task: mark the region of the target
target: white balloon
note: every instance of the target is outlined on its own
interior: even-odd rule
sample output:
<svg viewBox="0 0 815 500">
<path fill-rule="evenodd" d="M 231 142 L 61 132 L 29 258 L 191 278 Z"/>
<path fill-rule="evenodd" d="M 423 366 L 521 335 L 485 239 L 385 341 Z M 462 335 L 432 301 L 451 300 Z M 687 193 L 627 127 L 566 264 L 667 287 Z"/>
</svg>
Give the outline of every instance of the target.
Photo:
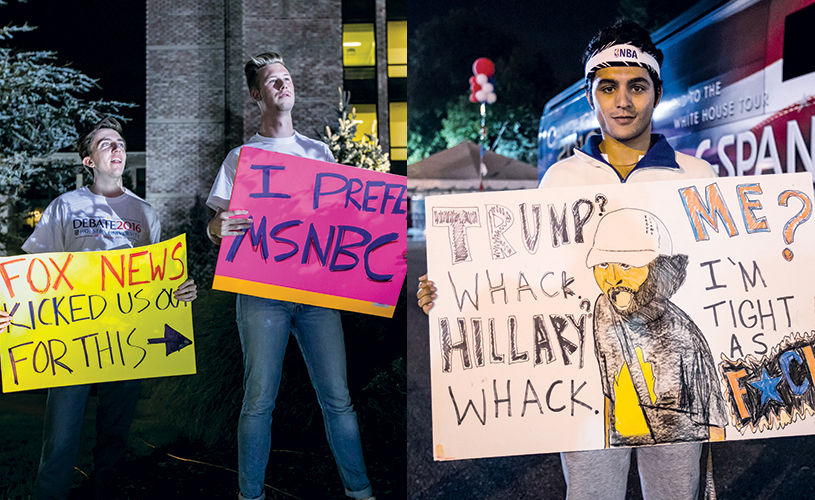
<svg viewBox="0 0 815 500">
<path fill-rule="evenodd" d="M 486 83 L 488 83 L 488 77 L 484 74 L 477 74 L 476 77 L 476 82 L 483 86 Z"/>
<path fill-rule="evenodd" d="M 486 84 L 482 84 L 481 88 L 486 92 L 488 93 L 492 93 L 494 89 L 494 86 L 490 83 L 484 83 Z"/>
<path fill-rule="evenodd" d="M 482 89 L 475 93 L 476 98 L 479 102 L 483 102 L 487 100 L 488 94 Z"/>
<path fill-rule="evenodd" d="M 495 102 L 496 102 L 497 98 L 496 94 L 494 93 L 490 93 L 487 97 L 487 103 L 491 104 Z"/>
</svg>

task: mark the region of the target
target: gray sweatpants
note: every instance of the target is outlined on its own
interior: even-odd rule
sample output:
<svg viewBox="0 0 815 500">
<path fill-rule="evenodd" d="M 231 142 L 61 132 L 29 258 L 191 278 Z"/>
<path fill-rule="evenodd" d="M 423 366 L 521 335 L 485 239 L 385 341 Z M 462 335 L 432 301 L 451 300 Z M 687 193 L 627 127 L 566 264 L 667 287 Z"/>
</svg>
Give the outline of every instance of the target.
<svg viewBox="0 0 815 500">
<path fill-rule="evenodd" d="M 700 459 L 703 443 L 683 443 L 677 444 L 628 448 L 620 448 L 561 453 L 561 461 L 567 485 L 567 500 L 624 500 L 626 493 L 631 450 L 636 452 L 642 491 L 644 500 L 697 500 L 699 489 Z"/>
</svg>

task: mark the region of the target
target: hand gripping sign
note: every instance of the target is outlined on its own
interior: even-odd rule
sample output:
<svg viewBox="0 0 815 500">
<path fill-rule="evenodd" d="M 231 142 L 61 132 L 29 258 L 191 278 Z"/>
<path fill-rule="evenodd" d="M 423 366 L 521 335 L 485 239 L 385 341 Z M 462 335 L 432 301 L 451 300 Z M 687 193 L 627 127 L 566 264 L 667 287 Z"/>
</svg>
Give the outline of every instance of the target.
<svg viewBox="0 0 815 500">
<path fill-rule="evenodd" d="M 388 317 L 392 317 L 406 273 L 406 181 L 405 177 L 252 148 L 243 147 L 240 156 L 229 210 L 248 210 L 253 224 L 242 236 L 224 238 L 221 246 L 213 285 L 215 289 Z"/>
<path fill-rule="evenodd" d="M 812 177 L 804 173 L 657 182 L 427 197 L 428 272 L 439 292 L 430 316 L 430 355 L 434 457 L 441 460 L 702 441 L 732 440 L 812 434 L 815 409 L 815 284 L 812 279 L 815 256 L 815 228 L 812 224 Z"/>
<path fill-rule="evenodd" d="M 112 381 L 189 374 L 196 373 L 194 348 L 186 348 L 193 343 L 191 304 L 173 299 L 173 291 L 187 279 L 185 234 L 154 245 L 122 250 L 84 252 L 63 252 L 23 255 L 0 258 L 0 294 L 3 309 L 13 315 L 9 330 L 0 334 L 0 367 L 4 392 Z"/>
</svg>

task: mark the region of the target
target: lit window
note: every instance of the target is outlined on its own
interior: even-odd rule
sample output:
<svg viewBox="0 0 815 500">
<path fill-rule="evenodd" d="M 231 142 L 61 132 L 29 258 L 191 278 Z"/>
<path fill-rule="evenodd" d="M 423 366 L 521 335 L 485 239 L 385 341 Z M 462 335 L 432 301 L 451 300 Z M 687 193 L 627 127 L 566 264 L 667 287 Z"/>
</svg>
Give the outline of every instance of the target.
<svg viewBox="0 0 815 500">
<path fill-rule="evenodd" d="M 395 77 L 407 77 L 407 21 L 389 21 L 387 25 L 388 61 L 388 76 L 392 78 Z"/>
<path fill-rule="evenodd" d="M 29 211 L 25 220 L 25 224 L 33 228 L 39 221 L 43 214 L 44 208 L 36 208 L 30 211 Z"/>
<path fill-rule="evenodd" d="M 343 24 L 343 66 L 375 66 L 376 60 L 374 24 Z"/>
<path fill-rule="evenodd" d="M 393 160 L 407 160 L 407 102 L 391 102 L 389 105 L 390 127 L 390 158 Z"/>
</svg>

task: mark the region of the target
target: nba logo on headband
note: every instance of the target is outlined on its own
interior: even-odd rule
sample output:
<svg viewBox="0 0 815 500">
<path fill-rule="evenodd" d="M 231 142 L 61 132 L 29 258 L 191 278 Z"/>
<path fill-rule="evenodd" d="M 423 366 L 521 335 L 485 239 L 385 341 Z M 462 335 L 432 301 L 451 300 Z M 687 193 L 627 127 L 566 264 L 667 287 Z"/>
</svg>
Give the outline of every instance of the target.
<svg viewBox="0 0 815 500">
<path fill-rule="evenodd" d="M 651 55 L 634 46 L 626 44 L 617 44 L 606 48 L 595 53 L 587 62 L 585 66 L 585 77 L 587 78 L 593 73 L 602 68 L 617 66 L 632 66 L 641 67 L 652 70 L 659 78 L 660 74 L 660 69 L 657 60 Z"/>
</svg>

